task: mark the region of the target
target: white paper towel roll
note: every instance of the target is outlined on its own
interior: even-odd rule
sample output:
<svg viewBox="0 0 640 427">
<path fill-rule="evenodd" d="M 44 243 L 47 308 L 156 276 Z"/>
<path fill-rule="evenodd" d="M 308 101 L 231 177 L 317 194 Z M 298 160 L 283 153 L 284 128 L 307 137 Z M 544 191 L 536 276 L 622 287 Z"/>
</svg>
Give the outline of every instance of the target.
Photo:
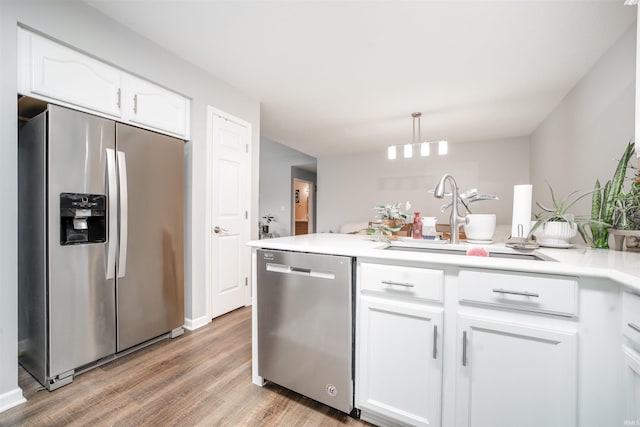
<svg viewBox="0 0 640 427">
<path fill-rule="evenodd" d="M 518 226 L 522 224 L 522 237 L 526 237 L 531 229 L 532 188 L 532 185 L 529 184 L 525 185 L 515 185 L 514 189 L 512 223 L 511 237 L 519 237 Z"/>
</svg>

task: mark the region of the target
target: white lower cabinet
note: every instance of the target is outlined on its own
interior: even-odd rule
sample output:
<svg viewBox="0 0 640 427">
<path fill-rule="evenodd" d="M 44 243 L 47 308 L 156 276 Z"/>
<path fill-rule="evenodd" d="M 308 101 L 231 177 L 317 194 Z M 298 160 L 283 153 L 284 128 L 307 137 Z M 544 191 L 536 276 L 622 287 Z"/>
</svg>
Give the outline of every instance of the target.
<svg viewBox="0 0 640 427">
<path fill-rule="evenodd" d="M 473 426 L 509 427 L 524 426 L 575 426 L 577 422 L 577 332 L 542 328 L 538 326 L 474 316 L 459 315 L 457 323 L 457 345 L 456 410 L 455 424 L 460 427 Z"/>
<path fill-rule="evenodd" d="M 623 425 L 640 425 L 640 353 L 623 344 L 623 370 L 624 390 L 622 395 L 624 404 L 624 416 Z"/>
<path fill-rule="evenodd" d="M 441 418 L 443 321 L 443 308 L 432 307 L 425 304 L 396 300 L 370 295 L 360 295 L 360 303 L 359 330 L 357 344 L 358 352 L 357 367 L 357 405 L 362 411 L 361 417 L 378 425 L 390 425 L 439 426 Z"/>
</svg>

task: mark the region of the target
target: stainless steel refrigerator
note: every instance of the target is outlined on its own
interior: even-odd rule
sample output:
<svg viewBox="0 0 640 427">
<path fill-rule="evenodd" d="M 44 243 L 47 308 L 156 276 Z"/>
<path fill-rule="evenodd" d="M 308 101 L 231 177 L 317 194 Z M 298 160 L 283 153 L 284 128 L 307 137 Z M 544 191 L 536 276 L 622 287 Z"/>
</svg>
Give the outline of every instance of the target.
<svg viewBox="0 0 640 427">
<path fill-rule="evenodd" d="M 46 110 L 26 123 L 19 131 L 19 339 L 20 363 L 50 391 L 71 382 L 74 375 L 86 368 L 114 358 L 121 352 L 162 336 L 180 333 L 184 318 L 183 273 L 183 185 L 184 141 L 84 113 L 49 104 Z"/>
</svg>

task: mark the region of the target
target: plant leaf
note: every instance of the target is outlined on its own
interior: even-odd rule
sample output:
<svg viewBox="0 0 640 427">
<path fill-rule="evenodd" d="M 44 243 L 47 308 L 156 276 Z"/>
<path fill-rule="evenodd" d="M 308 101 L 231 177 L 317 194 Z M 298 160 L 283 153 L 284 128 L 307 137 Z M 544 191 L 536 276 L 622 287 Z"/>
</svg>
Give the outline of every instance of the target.
<svg viewBox="0 0 640 427">
<path fill-rule="evenodd" d="M 601 188 L 599 180 L 597 178 L 593 192 L 592 200 L 591 219 L 595 220 L 599 219 L 602 199 Z M 587 243 L 585 239 L 586 244 Z"/>
<path fill-rule="evenodd" d="M 610 223 L 612 220 L 615 206 L 614 205 L 614 201 L 618 198 L 622 188 L 629 160 L 634 150 L 634 142 L 630 140 L 621 158 L 618 163 L 616 170 L 614 174 L 611 186 L 611 190 L 605 202 L 606 208 L 604 220 Z"/>
</svg>

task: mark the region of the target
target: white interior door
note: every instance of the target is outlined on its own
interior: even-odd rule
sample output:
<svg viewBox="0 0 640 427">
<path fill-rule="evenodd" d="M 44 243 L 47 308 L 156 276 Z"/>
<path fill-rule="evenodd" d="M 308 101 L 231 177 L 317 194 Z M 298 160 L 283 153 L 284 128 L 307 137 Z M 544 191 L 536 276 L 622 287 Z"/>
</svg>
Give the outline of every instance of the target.
<svg viewBox="0 0 640 427">
<path fill-rule="evenodd" d="M 212 317 L 216 317 L 247 304 L 250 293 L 248 282 L 250 268 L 250 251 L 245 245 L 250 235 L 248 215 L 250 202 L 250 165 L 249 146 L 250 130 L 249 125 L 209 112 L 210 142 L 212 148 L 211 171 L 211 187 L 212 191 L 211 204 L 211 240 L 210 262 L 211 268 L 210 281 L 211 311 Z"/>
</svg>

